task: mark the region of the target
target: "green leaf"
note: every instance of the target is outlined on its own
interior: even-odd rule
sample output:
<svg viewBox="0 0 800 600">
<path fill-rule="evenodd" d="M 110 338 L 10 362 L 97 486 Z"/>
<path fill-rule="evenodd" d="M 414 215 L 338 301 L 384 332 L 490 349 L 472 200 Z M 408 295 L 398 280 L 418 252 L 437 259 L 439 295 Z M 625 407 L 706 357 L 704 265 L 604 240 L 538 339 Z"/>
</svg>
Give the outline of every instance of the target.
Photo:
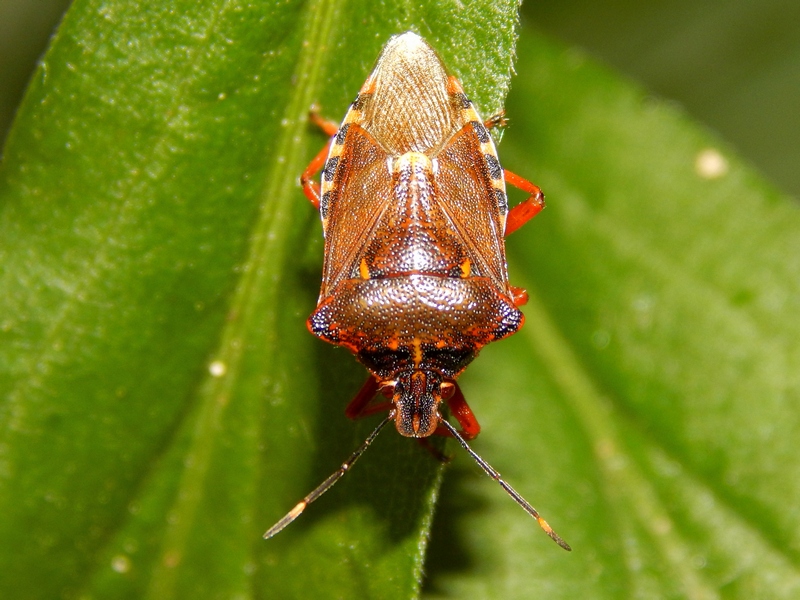
<svg viewBox="0 0 800 600">
<path fill-rule="evenodd" d="M 548 198 L 548 210 L 508 240 L 511 283 L 527 287 L 531 296 L 522 333 L 486 349 L 461 383 L 485 431 L 473 445 L 524 494 L 575 550 L 562 553 L 524 521 L 523 513 L 465 462 L 446 478 L 429 551 L 427 597 L 517 598 L 797 598 L 800 590 L 800 456 L 798 452 L 800 384 L 800 216 L 797 205 L 762 181 L 720 142 L 669 105 L 655 100 L 584 57 L 527 31 L 520 37 L 516 80 L 506 108 L 511 124 L 500 151 L 505 166 L 540 183 Z"/>
<path fill-rule="evenodd" d="M 318 292 L 322 244 L 318 218 L 300 193 L 297 176 L 325 140 L 306 120 L 313 102 L 332 118 L 341 118 L 389 35 L 413 28 L 433 43 L 487 115 L 500 107 L 509 84 L 516 18 L 516 2 L 347 3 L 319 0 L 302 3 L 189 2 L 155 3 L 76 0 L 59 28 L 20 109 L 6 147 L 0 182 L 0 473 L 0 591 L 12 598 L 411 597 L 418 593 L 428 532 L 442 468 L 413 442 L 385 433 L 353 472 L 290 529 L 268 542 L 261 533 L 342 462 L 375 424 L 350 424 L 341 413 L 366 374 L 347 352 L 329 347 L 309 335 L 304 324 Z"/>
</svg>

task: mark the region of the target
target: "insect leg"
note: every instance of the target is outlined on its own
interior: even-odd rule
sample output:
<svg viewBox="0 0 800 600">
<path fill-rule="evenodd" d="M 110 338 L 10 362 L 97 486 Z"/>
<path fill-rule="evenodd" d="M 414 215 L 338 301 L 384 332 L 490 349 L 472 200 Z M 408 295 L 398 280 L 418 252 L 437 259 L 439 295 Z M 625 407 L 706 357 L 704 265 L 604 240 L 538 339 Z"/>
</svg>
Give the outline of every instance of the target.
<svg viewBox="0 0 800 600">
<path fill-rule="evenodd" d="M 319 153 L 315 156 L 301 175 L 300 180 L 304 192 L 307 198 L 318 211 L 320 207 L 320 184 L 312 180 L 312 177 L 323 168 L 327 158 L 329 150 L 334 138 L 332 137 Z"/>
<path fill-rule="evenodd" d="M 460 433 L 465 439 L 472 440 L 480 433 L 481 427 L 474 414 L 468 405 L 457 383 L 455 383 L 453 394 L 445 399 L 452 415 L 458 422 L 462 429 Z M 441 436 L 452 437 L 450 429 L 446 427 L 445 428 L 441 422 L 434 433 Z"/>
<path fill-rule="evenodd" d="M 510 286 L 513 301 L 515 306 L 518 307 L 525 305 L 528 302 L 529 298 L 527 291 L 523 288 L 514 286 Z"/>
<path fill-rule="evenodd" d="M 281 519 L 264 533 L 264 539 L 269 539 L 279 532 L 295 520 L 304 511 L 307 506 L 318 498 L 334 485 L 342 476 L 344 476 L 371 444 L 385 426 L 394 419 L 394 414 L 390 413 L 373 431 L 367 438 L 339 468 L 301 501 Z"/>
<path fill-rule="evenodd" d="M 507 183 L 524 191 L 530 195 L 526 200 L 512 208 L 507 215 L 505 234 L 507 236 L 518 229 L 535 216 L 545 207 L 544 196 L 540 188 L 532 183 L 508 170 L 504 170 L 505 180 Z"/>
<path fill-rule="evenodd" d="M 501 109 L 501 111 L 484 121 L 484 125 L 487 129 L 491 129 L 495 127 L 505 127 L 508 121 L 505 115 L 505 111 Z"/>
<path fill-rule="evenodd" d="M 481 431 L 481 425 L 476 418 L 465 398 L 463 393 L 457 383 L 454 383 L 453 395 L 444 399 L 451 413 L 461 427 L 460 435 L 469 440 L 475 439 Z M 448 463 L 452 457 L 445 455 L 431 444 L 429 438 L 418 438 L 418 443 L 435 457 L 435 458 L 444 463 Z M 449 428 L 440 423 L 433 434 L 445 437 L 454 437 Z"/>
<path fill-rule="evenodd" d="M 335 122 L 325 119 L 318 114 L 314 109 L 309 112 L 309 120 L 320 128 L 327 136 L 332 137 L 338 132 L 339 125 Z"/>
<path fill-rule="evenodd" d="M 462 428 L 461 434 L 466 440 L 471 440 L 478 436 L 481 430 L 481 427 L 470 407 L 469 407 L 461 390 L 456 382 L 454 394 L 445 400 L 451 412 Z"/>
<path fill-rule="evenodd" d="M 320 205 L 320 185 L 311 178 L 323 168 L 333 140 L 338 131 L 338 124 L 323 118 L 313 109 L 309 112 L 309 120 L 331 138 L 323 148 L 312 160 L 302 174 L 300 180 L 304 192 L 306 196 L 315 208 L 319 211 Z"/>
<path fill-rule="evenodd" d="M 389 410 L 392 406 L 390 402 L 383 402 L 368 406 L 380 389 L 380 383 L 371 375 L 353 399 L 348 405 L 345 410 L 345 414 L 349 419 L 354 420 L 368 416 L 382 411 Z"/>
</svg>

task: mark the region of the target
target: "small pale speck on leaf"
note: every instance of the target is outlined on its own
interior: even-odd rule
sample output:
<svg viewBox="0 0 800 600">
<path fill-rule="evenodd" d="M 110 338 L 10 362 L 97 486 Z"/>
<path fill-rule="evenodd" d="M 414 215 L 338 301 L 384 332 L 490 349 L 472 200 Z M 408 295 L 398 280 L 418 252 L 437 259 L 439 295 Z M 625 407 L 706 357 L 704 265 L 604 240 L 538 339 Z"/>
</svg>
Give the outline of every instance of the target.
<svg viewBox="0 0 800 600">
<path fill-rule="evenodd" d="M 129 572 L 131 565 L 131 561 L 127 556 L 123 555 L 114 556 L 111 562 L 111 566 L 114 571 L 118 573 L 125 573 Z"/>
<path fill-rule="evenodd" d="M 725 175 L 728 171 L 728 163 L 724 156 L 717 150 L 712 148 L 708 148 L 701 151 L 697 156 L 695 162 L 695 169 L 698 175 L 705 179 L 716 179 Z"/>
<path fill-rule="evenodd" d="M 223 376 L 226 372 L 227 368 L 224 362 L 220 361 L 213 361 L 209 366 L 209 373 L 214 377 L 219 377 Z"/>
</svg>

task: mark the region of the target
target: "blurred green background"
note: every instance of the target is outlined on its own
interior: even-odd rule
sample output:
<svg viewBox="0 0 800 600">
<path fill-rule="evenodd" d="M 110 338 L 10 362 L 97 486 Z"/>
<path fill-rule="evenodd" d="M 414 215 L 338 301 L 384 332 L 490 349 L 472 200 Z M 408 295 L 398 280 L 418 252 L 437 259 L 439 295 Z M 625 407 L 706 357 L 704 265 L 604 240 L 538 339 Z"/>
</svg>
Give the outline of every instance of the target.
<svg viewBox="0 0 800 600">
<path fill-rule="evenodd" d="M 599 3 L 588 0 L 538 0 L 523 3 L 522 20 L 559 39 L 584 48 L 594 57 L 637 79 L 655 94 L 681 104 L 692 117 L 720 133 L 773 182 L 796 197 L 800 196 L 800 110 L 800 34 L 800 3 L 795 0 L 732 0 L 724 3 L 711 0 L 668 0 Z M 70 2 L 63 0 L 5 0 L 0 3 L 0 136 L 4 138 L 37 59 L 45 49 L 49 36 Z"/>
</svg>

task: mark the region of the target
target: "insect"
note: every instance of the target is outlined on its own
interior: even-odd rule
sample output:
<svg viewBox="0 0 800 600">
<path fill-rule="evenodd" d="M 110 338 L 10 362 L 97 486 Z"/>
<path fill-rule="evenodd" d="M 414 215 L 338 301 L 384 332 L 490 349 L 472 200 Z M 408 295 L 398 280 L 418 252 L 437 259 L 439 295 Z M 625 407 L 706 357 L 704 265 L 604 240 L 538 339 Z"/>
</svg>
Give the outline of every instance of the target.
<svg viewBox="0 0 800 600">
<path fill-rule="evenodd" d="M 344 412 L 352 419 L 388 410 L 388 414 L 344 464 L 263 535 L 269 539 L 298 517 L 306 507 L 339 481 L 390 421 L 402 436 L 423 439 L 435 434 L 453 437 L 561 547 L 571 550 L 532 506 L 466 443 L 480 433 L 480 426 L 455 381 L 484 345 L 516 333 L 525 319 L 518 308 L 528 300 L 526 291 L 509 285 L 503 237 L 516 230 L 544 208 L 544 197 L 539 187 L 501 168 L 488 128 L 503 123 L 502 115 L 482 121 L 456 78 L 449 75 L 435 51 L 417 34 L 409 32 L 391 37 L 340 126 L 312 117 L 332 138 L 300 177 L 305 194 L 321 214 L 325 243 L 323 274 L 318 306 L 306 322 L 311 332 L 325 341 L 348 348 L 370 372 L 370 377 Z M 504 182 L 523 189 L 530 197 L 509 211 Z M 460 431 L 443 415 L 443 403 L 461 427 Z M 311 178 L 321 170 L 321 185 Z M 386 400 L 373 402 L 379 394 Z"/>
</svg>

